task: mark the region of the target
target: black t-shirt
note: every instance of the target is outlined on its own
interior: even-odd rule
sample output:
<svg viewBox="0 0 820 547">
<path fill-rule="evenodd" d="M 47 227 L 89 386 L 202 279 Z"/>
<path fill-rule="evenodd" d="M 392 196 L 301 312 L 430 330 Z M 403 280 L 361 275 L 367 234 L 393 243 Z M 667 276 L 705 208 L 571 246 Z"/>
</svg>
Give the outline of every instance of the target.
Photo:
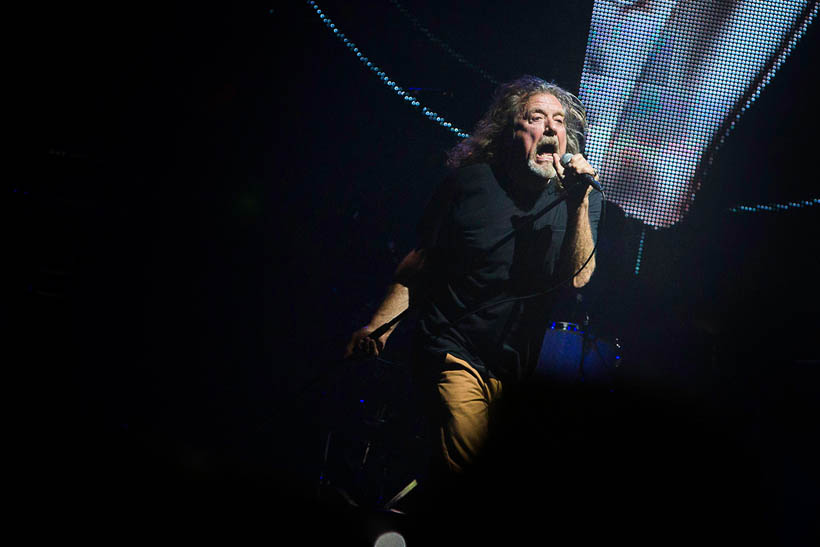
<svg viewBox="0 0 820 547">
<path fill-rule="evenodd" d="M 427 250 L 427 277 L 417 304 L 420 314 L 415 346 L 426 359 L 443 363 L 443 354 L 450 353 L 471 363 L 482 376 L 496 378 L 503 381 L 518 380 L 531 373 L 536 364 L 553 294 L 516 301 L 505 300 L 542 292 L 561 281 L 555 274 L 567 223 L 567 207 L 553 183 L 536 198 L 525 205 L 510 192 L 510 180 L 498 170 L 486 164 L 476 164 L 453 171 L 436 190 L 425 210 L 419 226 L 420 246 Z M 589 212 L 593 238 L 597 241 L 597 229 L 602 204 L 601 193 L 592 191 L 589 198 Z"/>
</svg>

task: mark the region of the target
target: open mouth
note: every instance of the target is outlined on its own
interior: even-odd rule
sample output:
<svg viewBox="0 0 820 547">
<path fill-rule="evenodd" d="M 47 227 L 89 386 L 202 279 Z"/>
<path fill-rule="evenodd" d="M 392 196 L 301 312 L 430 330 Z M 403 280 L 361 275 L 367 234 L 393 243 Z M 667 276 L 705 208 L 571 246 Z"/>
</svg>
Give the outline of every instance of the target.
<svg viewBox="0 0 820 547">
<path fill-rule="evenodd" d="M 536 159 L 540 161 L 545 161 L 551 158 L 553 153 L 556 153 L 557 149 L 556 143 L 553 141 L 543 141 L 539 143 L 536 149 Z"/>
</svg>

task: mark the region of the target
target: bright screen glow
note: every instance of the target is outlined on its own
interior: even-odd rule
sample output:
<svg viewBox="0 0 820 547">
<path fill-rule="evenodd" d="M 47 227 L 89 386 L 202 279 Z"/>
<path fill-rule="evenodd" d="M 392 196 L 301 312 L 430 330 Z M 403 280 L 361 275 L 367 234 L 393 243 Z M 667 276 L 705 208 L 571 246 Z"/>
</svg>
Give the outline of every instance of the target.
<svg viewBox="0 0 820 547">
<path fill-rule="evenodd" d="M 588 109 L 590 131 L 586 151 L 592 164 L 599 166 L 608 198 L 624 209 L 626 214 L 656 228 L 672 226 L 685 216 L 699 188 L 704 166 L 741 114 L 770 79 L 804 31 L 817 9 L 804 0 L 595 0 L 579 96 Z"/>
</svg>

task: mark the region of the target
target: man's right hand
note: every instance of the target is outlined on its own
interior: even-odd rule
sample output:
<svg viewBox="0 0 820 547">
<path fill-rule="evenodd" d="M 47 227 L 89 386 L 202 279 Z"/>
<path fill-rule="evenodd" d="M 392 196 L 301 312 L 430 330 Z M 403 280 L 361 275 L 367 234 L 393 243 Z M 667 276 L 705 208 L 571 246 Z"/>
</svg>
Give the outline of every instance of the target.
<svg viewBox="0 0 820 547">
<path fill-rule="evenodd" d="M 388 288 L 386 295 L 367 325 L 353 333 L 345 351 L 345 358 L 354 357 L 377 357 L 383 349 L 387 339 L 398 324 L 397 320 L 401 314 L 409 308 L 409 288 L 401 283 L 392 283 Z M 371 325 L 386 325 L 389 321 L 393 325 L 376 339 L 369 336 L 375 329 Z M 410 255 L 417 256 L 412 251 Z"/>
<path fill-rule="evenodd" d="M 353 333 L 345 351 L 344 358 L 357 357 L 377 357 L 383 349 L 387 337 L 383 336 L 379 339 L 373 339 L 368 335 L 374 330 L 369 326 L 365 326 Z"/>
</svg>

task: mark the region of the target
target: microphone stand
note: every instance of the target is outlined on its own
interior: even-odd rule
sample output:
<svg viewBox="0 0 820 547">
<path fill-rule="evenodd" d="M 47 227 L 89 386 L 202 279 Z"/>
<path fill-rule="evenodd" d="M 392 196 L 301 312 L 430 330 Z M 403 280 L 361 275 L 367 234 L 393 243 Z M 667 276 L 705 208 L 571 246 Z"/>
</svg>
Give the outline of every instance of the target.
<svg viewBox="0 0 820 547">
<path fill-rule="evenodd" d="M 400 321 L 410 313 L 411 307 L 409 306 L 405 310 L 367 335 L 370 339 L 376 340 L 386 332 L 394 325 Z"/>
</svg>

